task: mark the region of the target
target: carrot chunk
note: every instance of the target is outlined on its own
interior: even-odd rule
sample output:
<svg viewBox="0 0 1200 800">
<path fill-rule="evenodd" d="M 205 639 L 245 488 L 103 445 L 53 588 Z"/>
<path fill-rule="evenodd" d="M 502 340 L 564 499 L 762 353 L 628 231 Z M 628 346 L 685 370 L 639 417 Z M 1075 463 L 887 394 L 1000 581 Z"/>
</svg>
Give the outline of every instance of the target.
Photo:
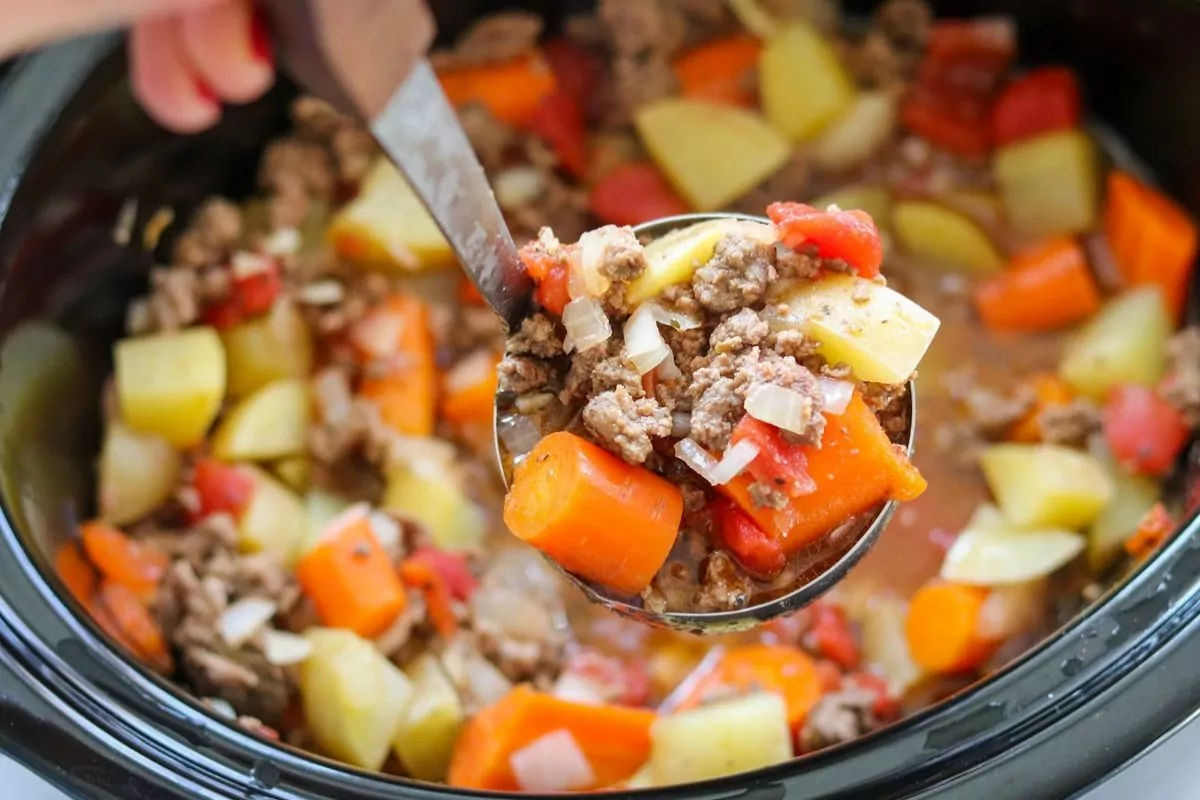
<svg viewBox="0 0 1200 800">
<path fill-rule="evenodd" d="M 458 622 L 453 608 L 451 595 L 446 582 L 430 561 L 417 557 L 410 557 L 401 563 L 399 571 L 400 577 L 404 584 L 421 592 L 425 600 L 429 615 L 434 627 L 443 639 L 448 640 L 457 632 Z"/>
<path fill-rule="evenodd" d="M 86 605 L 90 600 L 96 588 L 97 580 L 95 571 L 86 558 L 79 544 L 73 541 L 63 543 L 56 551 L 54 561 L 55 572 L 77 602 Z"/>
<path fill-rule="evenodd" d="M 982 664 L 994 651 L 996 643 L 985 640 L 979 634 L 980 613 L 989 593 L 985 588 L 945 582 L 932 582 L 922 587 L 911 599 L 905 628 L 910 651 L 915 661 L 928 670 L 939 673 L 951 673 L 971 670 Z"/>
<path fill-rule="evenodd" d="M 430 332 L 428 308 L 414 295 L 398 293 L 388 297 L 381 307 L 371 313 L 399 321 L 394 328 L 394 340 L 377 343 L 382 353 L 371 353 L 376 362 L 383 362 L 381 372 L 364 378 L 359 388 L 360 395 L 375 404 L 385 425 L 402 434 L 414 436 L 427 436 L 433 433 L 436 405 L 436 391 L 437 377 L 433 339 Z M 391 325 L 378 324 L 376 332 L 393 330 Z M 364 319 L 363 324 L 374 324 Z"/>
<path fill-rule="evenodd" d="M 456 787 L 496 791 L 514 791 L 520 788 L 509 763 L 513 754 L 548 733 L 564 729 L 571 733 L 590 765 L 596 780 L 592 789 L 610 785 L 630 777 L 650 755 L 650 728 L 655 719 L 653 711 L 625 706 L 584 704 L 564 700 L 522 684 L 509 692 L 504 698 L 474 716 L 457 739 L 446 783 Z"/>
<path fill-rule="evenodd" d="M 81 538 L 84 550 L 92 563 L 104 576 L 126 587 L 145 602 L 152 597 L 169 564 L 169 558 L 157 548 L 135 541 L 118 529 L 101 521 L 93 521 L 81 525 Z"/>
<path fill-rule="evenodd" d="M 748 644 L 731 648 L 722 655 L 710 672 L 703 676 L 681 700 L 676 710 L 682 711 L 699 706 L 708 698 L 718 696 L 731 689 L 741 692 L 760 691 L 774 692 L 783 696 L 787 710 L 789 725 L 795 730 L 802 726 L 808 714 L 825 691 L 825 681 L 815 661 L 798 647 L 782 644 Z"/>
<path fill-rule="evenodd" d="M 738 34 L 707 42 L 683 53 L 673 62 L 673 69 L 680 86 L 680 94 L 686 98 L 740 106 L 753 106 L 757 100 L 752 83 L 746 79 L 756 67 L 762 46 L 760 40 L 747 34 Z"/>
<path fill-rule="evenodd" d="M 1058 237 L 1017 254 L 1011 261 L 1007 271 L 978 284 L 974 292 L 975 307 L 985 325 L 994 330 L 1021 332 L 1041 332 L 1059 329 L 1081 321 L 1094 314 L 1101 304 L 1100 293 L 1080 245 L 1071 237 Z"/>
<path fill-rule="evenodd" d="M 540 54 L 533 54 L 506 63 L 459 67 L 442 71 L 438 75 L 440 83 L 448 98 L 456 107 L 475 102 L 482 104 L 499 121 L 510 125 L 523 126 L 528 124 L 544 98 L 556 89 L 556 81 L 553 71 Z"/>
<path fill-rule="evenodd" d="M 135 593 L 123 584 L 112 580 L 106 580 L 101 584 L 97 597 L 99 607 L 108 614 L 108 619 L 120 633 L 118 640 L 127 645 L 139 659 L 164 672 L 169 671 L 171 660 L 163 632 Z"/>
<path fill-rule="evenodd" d="M 636 594 L 646 587 L 666 559 L 678 533 L 683 507 L 681 489 L 648 470 L 625 462 L 596 445 L 568 432 L 556 432 L 542 439 L 515 472 L 512 488 L 505 500 L 504 519 L 513 534 L 544 553 L 570 572 L 622 593 Z"/>
<path fill-rule="evenodd" d="M 494 414 L 494 399 L 498 384 L 497 360 L 492 353 L 480 353 L 463 360 L 449 371 L 444 378 L 441 402 L 441 416 L 448 421 L 457 424 L 480 423 L 490 425 Z"/>
</svg>

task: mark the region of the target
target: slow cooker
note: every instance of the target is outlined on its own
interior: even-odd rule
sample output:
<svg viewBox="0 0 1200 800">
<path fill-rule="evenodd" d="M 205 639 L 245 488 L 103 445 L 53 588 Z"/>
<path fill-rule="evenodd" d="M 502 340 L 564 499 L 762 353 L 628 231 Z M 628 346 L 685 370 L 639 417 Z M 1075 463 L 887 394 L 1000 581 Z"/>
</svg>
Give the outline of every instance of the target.
<svg viewBox="0 0 1200 800">
<path fill-rule="evenodd" d="M 252 106 L 232 110 L 217 129 L 192 137 L 171 136 L 155 127 L 135 105 L 126 86 L 119 36 L 104 35 L 54 46 L 15 62 L 0 78 L 0 486 L 0 749 L 74 796 L 89 798 L 446 798 L 476 794 L 360 772 L 249 736 L 107 645 L 100 631 L 79 614 L 47 565 L 58 539 L 88 509 L 84 499 L 98 438 L 95 400 L 127 299 L 142 285 L 154 255 L 113 241 L 113 224 L 131 196 L 143 218 L 162 206 L 184 216 L 212 191 L 236 195 L 251 190 L 257 149 L 286 123 L 287 85 Z M 1069 797 L 1122 766 L 1189 719 L 1200 703 L 1200 521 L 1193 518 L 1173 541 L 1133 574 L 999 674 L 876 734 L 777 767 L 704 784 L 655 790 L 653 796 L 768 800 L 987 797 L 997 800 Z M 1019 18 L 1022 56 L 1029 64 L 1067 62 L 1079 70 L 1095 112 L 1141 154 L 1163 187 L 1200 214 L 1200 48 L 1200 7 L 1169 0 L 1018 0 L 1008 3 L 933 3 L 940 15 L 1008 12 Z M 483 11 L 510 4 L 469 1 L 439 4 L 443 34 L 452 34 Z M 552 18 L 568 3 L 525 3 Z"/>
</svg>

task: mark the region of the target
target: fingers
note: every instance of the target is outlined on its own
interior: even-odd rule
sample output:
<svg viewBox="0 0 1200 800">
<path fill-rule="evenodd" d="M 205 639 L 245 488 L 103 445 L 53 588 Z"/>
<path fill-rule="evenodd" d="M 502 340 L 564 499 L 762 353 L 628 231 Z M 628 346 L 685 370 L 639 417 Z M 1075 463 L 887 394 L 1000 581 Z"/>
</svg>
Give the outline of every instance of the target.
<svg viewBox="0 0 1200 800">
<path fill-rule="evenodd" d="M 160 17 L 142 21 L 133 28 L 129 37 L 130 78 L 134 94 L 149 114 L 166 127 L 182 133 L 195 132 L 215 124 L 220 115 L 220 105 L 217 97 L 198 77 L 186 56 L 179 21 Z"/>
<path fill-rule="evenodd" d="M 274 67 L 266 32 L 248 0 L 234 0 L 220 5 L 203 8 L 181 15 L 179 23 L 184 50 L 197 75 L 225 102 L 244 103 L 259 98 L 274 82 Z"/>
<path fill-rule="evenodd" d="M 32 47 L 54 39 L 95 30 L 118 27 L 149 15 L 168 14 L 206 7 L 224 0 L 0 0 L 0 56 L 5 58 L 22 49 Z"/>
</svg>

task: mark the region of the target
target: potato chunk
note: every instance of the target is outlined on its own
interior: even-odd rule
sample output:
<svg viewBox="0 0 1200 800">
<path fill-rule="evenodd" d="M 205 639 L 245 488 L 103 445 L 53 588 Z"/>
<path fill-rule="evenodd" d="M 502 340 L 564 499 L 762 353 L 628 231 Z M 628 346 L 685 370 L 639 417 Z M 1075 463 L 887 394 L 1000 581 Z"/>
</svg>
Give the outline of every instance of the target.
<svg viewBox="0 0 1200 800">
<path fill-rule="evenodd" d="M 858 380 L 894 384 L 907 380 L 923 357 L 940 325 L 938 318 L 906 297 L 884 286 L 853 276 L 837 274 L 809 283 L 803 283 L 780 297 L 789 313 L 775 319 L 772 324 L 799 329 L 820 344 L 820 352 L 831 363 L 845 362 Z"/>
<path fill-rule="evenodd" d="M 101 518 L 115 525 L 123 525 L 138 520 L 160 506 L 175 490 L 183 462 L 182 453 L 159 437 L 135 433 L 118 420 L 111 420 L 107 427 L 98 466 L 98 504 Z"/>
<path fill-rule="evenodd" d="M 848 110 L 832 123 L 815 143 L 813 156 L 816 163 L 825 170 L 846 170 L 864 162 L 885 143 L 895 127 L 896 103 L 894 96 L 881 91 L 859 93 L 854 99 Z"/>
<path fill-rule="evenodd" d="M 198 327 L 186 330 L 125 339 L 118 342 L 114 350 L 116 388 L 122 417 L 130 429 L 139 433 L 159 436 L 177 447 L 189 447 L 198 443 L 204 436 L 219 410 L 226 389 L 226 368 L 224 348 L 215 330 L 209 327 Z"/>
<path fill-rule="evenodd" d="M 669 286 L 690 281 L 695 271 L 712 258 L 717 244 L 727 233 L 740 227 L 747 231 L 753 231 L 764 237 L 774 235 L 769 226 L 756 223 L 736 223 L 730 220 L 720 219 L 700 223 L 676 230 L 648 244 L 645 249 L 646 268 L 641 275 L 628 286 L 625 299 L 630 306 L 635 306 L 658 295 Z"/>
<path fill-rule="evenodd" d="M 993 166 L 1008 222 L 1020 233 L 1031 238 L 1083 233 L 1096 225 L 1099 197 L 1099 169 L 1097 148 L 1088 134 L 1077 129 L 1042 135 L 1000 148 L 995 152 Z"/>
<path fill-rule="evenodd" d="M 431 477 L 406 469 L 394 469 L 388 476 L 382 507 L 386 510 L 415 521 L 424 527 L 439 548 L 455 551 L 474 549 L 482 544 L 486 531 L 486 522 L 480 508 L 468 497 L 455 477 L 449 474 Z"/>
<path fill-rule="evenodd" d="M 794 21 L 789 23 L 766 43 L 760 56 L 758 79 L 762 106 L 765 114 L 777 128 L 795 143 L 813 139 L 851 107 L 855 96 L 854 86 L 830 44 L 807 22 Z"/>
<path fill-rule="evenodd" d="M 1006 520 L 996 507 L 986 504 L 979 507 L 969 523 L 955 540 L 942 564 L 941 577 L 949 581 L 984 586 L 1009 586 L 1025 584 L 1049 575 L 1073 560 L 1085 547 L 1085 538 L 1072 531 L 1048 527 L 1026 528 L 1015 526 Z"/>
<path fill-rule="evenodd" d="M 219 458 L 231 461 L 262 461 L 300 454 L 306 449 L 308 430 L 311 415 L 308 388 L 304 380 L 288 379 L 269 384 L 239 402 L 222 421 L 213 440 L 213 452 Z"/>
<path fill-rule="evenodd" d="M 1102 402 L 1111 387 L 1128 382 L 1151 387 L 1162 377 L 1166 360 L 1166 344 L 1173 328 L 1159 288 L 1148 286 L 1128 291 L 1111 300 L 1077 332 L 1065 349 L 1059 368 L 1060 377 L 1078 392 Z"/>
<path fill-rule="evenodd" d="M 661 786 L 695 782 L 743 772 L 783 762 L 793 757 L 785 703 L 781 696 L 773 693 L 759 693 L 720 702 L 660 718 L 652 725 L 650 767 L 654 785 Z"/>
<path fill-rule="evenodd" d="M 300 691 L 307 724 L 317 744 L 335 758 L 362 769 L 379 770 L 386 759 L 392 740 L 402 722 L 412 696 L 412 687 L 407 677 L 370 642 L 347 630 L 314 627 L 304 634 L 313 646 L 312 652 L 300 667 Z"/>
<path fill-rule="evenodd" d="M 911 254 L 934 266 L 970 274 L 990 274 L 1002 269 L 1003 261 L 997 249 L 981 228 L 967 216 L 935 203 L 920 201 L 907 201 L 896 204 L 893 210 L 892 225 L 901 246 Z"/>
<path fill-rule="evenodd" d="M 1005 519 L 1015 526 L 1060 528 L 1077 530 L 1093 522 L 1112 497 L 1114 488 L 1102 464 L 1092 456 L 1069 448 L 1053 445 L 998 444 L 986 449 L 980 459 L 986 481 Z"/>
<path fill-rule="evenodd" d="M 1114 487 L 1113 497 L 1100 513 L 1088 530 L 1088 561 L 1093 570 L 1102 570 L 1109 566 L 1121 551 L 1125 540 L 1135 532 L 1143 518 L 1160 499 L 1161 488 L 1156 480 L 1143 476 L 1130 474 L 1123 469 L 1106 452 L 1098 455 L 1105 468 Z"/>
<path fill-rule="evenodd" d="M 255 477 L 255 487 L 248 504 L 239 520 L 239 545 L 244 552 L 269 552 L 277 556 L 285 565 L 290 566 L 295 560 L 308 528 L 306 511 L 299 497 L 269 474 L 258 468 L 246 466 Z"/>
<path fill-rule="evenodd" d="M 290 302 L 283 300 L 276 303 L 266 315 L 234 326 L 221 333 L 226 353 L 228 392 L 235 397 L 243 396 L 277 380 L 308 377 L 312 366 L 312 339 L 306 324 L 299 312 Z"/>
<path fill-rule="evenodd" d="M 393 748 L 411 776 L 420 780 L 433 781 L 445 780 L 455 742 L 465 719 L 465 712 L 457 692 L 436 656 L 425 652 L 406 667 L 405 672 L 413 688 L 413 698 L 393 741 Z"/>
</svg>

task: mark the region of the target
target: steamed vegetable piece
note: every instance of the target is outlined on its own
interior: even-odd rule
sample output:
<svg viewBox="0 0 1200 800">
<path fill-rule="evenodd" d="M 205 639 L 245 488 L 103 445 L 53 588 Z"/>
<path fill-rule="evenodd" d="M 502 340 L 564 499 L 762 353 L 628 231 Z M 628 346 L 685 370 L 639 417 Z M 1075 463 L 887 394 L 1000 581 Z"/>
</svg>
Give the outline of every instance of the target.
<svg viewBox="0 0 1200 800">
<path fill-rule="evenodd" d="M 1071 531 L 1052 527 L 1020 527 L 1008 522 L 994 506 L 984 504 L 979 507 L 947 553 L 940 574 L 946 580 L 970 585 L 993 586 L 1019 584 L 1047 576 L 1073 560 L 1085 547 L 1085 538 Z"/>
<path fill-rule="evenodd" d="M 776 318 L 772 324 L 777 327 L 795 327 L 820 344 L 821 354 L 831 363 L 841 362 L 849 365 L 857 380 L 895 384 L 907 380 L 923 357 L 940 325 L 938 318 L 898 292 L 870 281 L 838 273 L 810 283 L 802 284 L 783 294 L 779 301 L 790 309 L 787 316 Z"/>
<path fill-rule="evenodd" d="M 1092 522 L 1113 496 L 1113 486 L 1102 464 L 1088 454 L 1069 448 L 1053 445 L 998 444 L 986 449 L 979 460 L 989 487 L 1005 519 L 1016 526 L 1078 529 Z"/>
<path fill-rule="evenodd" d="M 792 154 L 788 142 L 759 115 L 744 109 L 701 101 L 665 99 L 643 105 L 636 113 L 634 123 L 647 151 L 679 192 L 697 211 L 714 211 L 726 206 L 756 186 L 783 166 Z M 721 158 L 714 158 L 713 153 L 721 153 Z"/>
<path fill-rule="evenodd" d="M 757 693 L 658 718 L 651 730 L 652 750 L 649 762 L 654 784 L 660 786 L 694 782 L 734 774 L 783 762 L 792 757 L 791 736 L 783 697 L 772 693 Z"/>
<path fill-rule="evenodd" d="M 486 523 L 482 511 L 467 495 L 459 480 L 454 475 L 425 475 L 407 468 L 398 467 L 388 472 L 382 507 L 387 510 L 419 522 L 433 539 L 439 548 L 453 551 L 475 549 L 482 545 L 486 530 Z"/>
<path fill-rule="evenodd" d="M 455 742 L 466 717 L 465 711 L 456 690 L 445 673 L 439 659 L 431 653 L 424 653 L 404 669 L 413 689 L 411 701 L 393 740 L 393 749 L 411 776 L 419 780 L 440 781 L 446 778 Z"/>
<path fill-rule="evenodd" d="M 300 666 L 300 692 L 307 725 L 318 745 L 335 758 L 362 769 L 377 770 L 381 768 L 413 696 L 413 688 L 408 678 L 371 643 L 350 631 L 325 628 L 311 628 L 304 634 L 312 645 L 312 652 Z"/>
<path fill-rule="evenodd" d="M 977 284 L 974 291 L 975 306 L 984 324 L 993 329 L 1026 332 L 1050 331 L 1074 324 L 1092 315 L 1101 306 L 1100 294 L 1083 251 L 1076 241 L 1067 237 L 1057 237 L 1015 255 L 1005 272 Z"/>
<path fill-rule="evenodd" d="M 1170 470 L 1191 437 L 1190 429 L 1180 412 L 1150 388 L 1136 385 L 1120 385 L 1111 389 L 1102 412 L 1102 428 L 1105 442 L 1114 459 L 1125 469 L 1136 474 L 1162 476 Z"/>
<path fill-rule="evenodd" d="M 310 403 L 307 383 L 297 379 L 288 379 L 269 384 L 243 399 L 229 412 L 216 431 L 212 445 L 214 456 L 231 461 L 262 461 L 303 453 L 306 449 L 310 416 Z"/>
<path fill-rule="evenodd" d="M 358 196 L 334 215 L 329 227 L 328 235 L 334 249 L 341 256 L 359 265 L 395 273 L 409 273 L 447 265 L 453 262 L 453 255 L 449 245 L 429 214 L 399 171 L 386 159 L 380 158 L 363 181 Z"/>
<path fill-rule="evenodd" d="M 98 501 L 100 517 L 113 524 L 120 525 L 136 521 L 155 509 L 172 494 L 176 486 L 183 462 L 182 454 L 160 437 L 139 434 L 132 431 L 119 420 L 114 419 L 108 422 L 98 468 Z"/>
<path fill-rule="evenodd" d="M 989 238 L 979 226 L 965 215 L 935 203 L 923 201 L 905 201 L 895 204 L 892 214 L 893 228 L 902 247 L 918 258 L 946 269 L 961 270 L 969 274 L 988 274 L 998 271 L 1003 265 L 1002 258 Z"/>
<path fill-rule="evenodd" d="M 254 467 L 238 467 L 251 477 L 253 486 L 248 502 L 238 516 L 239 530 L 239 541 L 241 549 L 248 552 L 266 551 L 277 555 L 288 567 L 293 563 L 303 542 L 306 530 L 306 517 L 304 508 L 299 497 L 267 473 Z"/>
<path fill-rule="evenodd" d="M 170 563 L 165 553 L 153 546 L 134 540 L 117 528 L 99 521 L 91 521 L 80 526 L 80 540 L 88 559 L 104 578 L 123 585 L 143 601 L 151 599 Z"/>
<path fill-rule="evenodd" d="M 1084 131 L 1073 129 L 1024 140 L 998 149 L 994 157 L 994 170 L 1008 220 L 1019 233 L 1031 237 L 1084 233 L 1096 224 L 1099 195 L 1099 169 L 1096 145 Z"/>
<path fill-rule="evenodd" d="M 535 53 L 498 64 L 466 65 L 440 71 L 438 76 L 442 87 L 450 101 L 457 107 L 470 103 L 482 103 L 497 120 L 513 126 L 522 126 L 530 123 L 542 102 L 556 90 L 556 77 L 548 62 L 540 53 Z"/>
<path fill-rule="evenodd" d="M 1074 73 L 1069 69 L 1061 67 L 1045 67 L 1030 72 L 1010 83 L 997 100 L 992 110 L 992 137 L 995 144 L 1001 146 L 1047 133 L 1071 129 L 1078 125 L 1082 114 L 1079 88 Z"/>
<path fill-rule="evenodd" d="M 864 211 L 833 208 L 822 210 L 805 204 L 793 202 L 775 202 L 768 206 L 767 213 L 782 245 L 792 250 L 813 249 L 819 258 L 845 261 L 853 273 L 863 278 L 873 278 L 879 275 L 883 257 L 882 241 L 876 223 Z"/>
<path fill-rule="evenodd" d="M 1099 401 L 1104 399 L 1110 389 L 1119 384 L 1154 385 L 1162 375 L 1166 358 L 1166 344 L 1171 334 L 1172 326 L 1159 289 L 1151 285 L 1126 292 L 1108 301 L 1097 314 L 1075 333 L 1072 340 L 1065 348 L 1058 372 L 1065 382 L 1078 392 Z"/>
<path fill-rule="evenodd" d="M 204 436 L 218 412 L 225 393 L 226 377 L 225 352 L 216 331 L 208 327 L 195 327 L 180 332 L 162 333 L 120 340 L 114 348 L 114 365 L 117 396 L 124 422 L 134 432 L 158 436 L 176 446 L 187 447 L 198 443 Z"/>
<path fill-rule="evenodd" d="M 1159 500 L 1161 495 L 1161 488 L 1155 480 L 1144 476 L 1131 475 L 1116 464 L 1106 453 L 1102 460 L 1114 489 L 1113 497 L 1097 517 L 1087 532 L 1087 552 L 1089 564 L 1093 570 L 1103 570 L 1118 556 L 1126 539 L 1137 529 L 1140 522 Z"/>
<path fill-rule="evenodd" d="M 635 226 L 653 219 L 685 214 L 690 210 L 689 205 L 669 183 L 655 164 L 649 161 L 640 161 L 617 166 L 606 173 L 594 184 L 589 195 L 588 207 L 594 216 L 608 224 Z"/>
<path fill-rule="evenodd" d="M 298 455 L 283 458 L 276 461 L 271 465 L 271 470 L 286 486 L 301 493 L 307 489 L 312 465 L 311 459 L 306 455 Z"/>
<path fill-rule="evenodd" d="M 751 644 L 734 647 L 723 653 L 712 669 L 701 677 L 675 707 L 677 711 L 684 712 L 700 706 L 716 697 L 725 697 L 731 690 L 741 693 L 771 692 L 782 697 L 785 703 L 787 723 L 792 730 L 799 730 L 811 709 L 824 693 L 822 678 L 814 660 L 800 648 L 788 645 Z"/>
<path fill-rule="evenodd" d="M 925 585 L 911 598 L 905 630 L 910 652 L 917 664 L 928 671 L 938 673 L 955 673 L 974 669 L 984 662 L 994 651 L 998 643 L 983 636 L 980 626 L 981 613 L 989 593 L 985 588 L 948 582 L 935 581 Z"/>
<path fill-rule="evenodd" d="M 228 391 L 232 397 L 241 397 L 278 380 L 307 378 L 312 368 L 312 339 L 306 323 L 294 305 L 286 299 L 278 301 L 264 316 L 221 330 L 220 335 L 225 348 Z"/>
<path fill-rule="evenodd" d="M 595 779 L 595 785 L 580 788 L 596 788 L 613 784 L 634 774 L 646 761 L 651 749 L 650 730 L 656 716 L 651 710 L 611 705 L 592 705 L 568 701 L 534 690 L 527 683 L 515 687 L 497 703 L 477 713 L 468 723 L 456 743 L 447 781 L 450 786 L 495 791 L 511 791 L 519 788 L 509 760 L 513 754 L 544 735 L 559 730 L 568 731 L 587 760 Z"/>
<path fill-rule="evenodd" d="M 674 60 L 672 67 L 680 85 L 680 95 L 686 98 L 740 106 L 754 106 L 755 97 L 746 78 L 757 65 L 762 45 L 757 38 L 744 34 L 735 34 L 706 42 L 687 51 Z"/>
<path fill-rule="evenodd" d="M 839 170 L 848 169 L 864 161 L 883 145 L 894 129 L 896 119 L 896 102 L 894 96 L 880 91 L 858 93 L 848 109 L 828 127 L 814 144 L 813 157 L 816 164 L 827 170 Z"/>
<path fill-rule="evenodd" d="M 925 677 L 925 670 L 913 659 L 905 635 L 907 605 L 896 597 L 886 595 L 871 598 L 863 612 L 861 620 L 863 660 L 877 669 L 887 683 L 889 689 L 895 696 L 901 696 Z"/>
<path fill-rule="evenodd" d="M 626 299 L 629 306 L 635 306 L 658 295 L 669 286 L 691 280 L 693 273 L 713 256 L 716 245 L 727 233 L 736 228 L 760 236 L 766 240 L 774 240 L 770 227 L 757 223 L 739 223 L 719 219 L 696 224 L 674 231 L 651 242 L 645 248 L 646 270 L 627 288 Z"/>
<path fill-rule="evenodd" d="M 504 505 L 504 520 L 515 536 L 536 548 L 567 570 L 619 592 L 634 594 L 644 589 L 667 558 L 678 532 L 684 506 L 680 488 L 643 467 L 632 465 L 587 440 L 567 432 L 557 432 L 541 439 L 527 458 L 517 468 Z"/>
<path fill-rule="evenodd" d="M 854 86 L 831 46 L 812 26 L 805 22 L 794 21 L 788 23 L 765 44 L 759 63 L 759 89 L 763 110 L 774 126 L 795 142 L 810 141 L 849 110 L 854 100 Z"/>
<path fill-rule="evenodd" d="M 376 406 L 383 422 L 398 433 L 413 436 L 428 436 L 432 434 L 436 409 L 437 375 L 433 340 L 429 325 L 429 309 L 416 294 L 398 293 L 388 297 L 382 306 L 358 323 L 356 343 L 364 350 L 362 354 L 367 361 L 387 360 L 388 365 L 384 371 L 364 377 L 359 388 L 360 394 Z"/>
</svg>

